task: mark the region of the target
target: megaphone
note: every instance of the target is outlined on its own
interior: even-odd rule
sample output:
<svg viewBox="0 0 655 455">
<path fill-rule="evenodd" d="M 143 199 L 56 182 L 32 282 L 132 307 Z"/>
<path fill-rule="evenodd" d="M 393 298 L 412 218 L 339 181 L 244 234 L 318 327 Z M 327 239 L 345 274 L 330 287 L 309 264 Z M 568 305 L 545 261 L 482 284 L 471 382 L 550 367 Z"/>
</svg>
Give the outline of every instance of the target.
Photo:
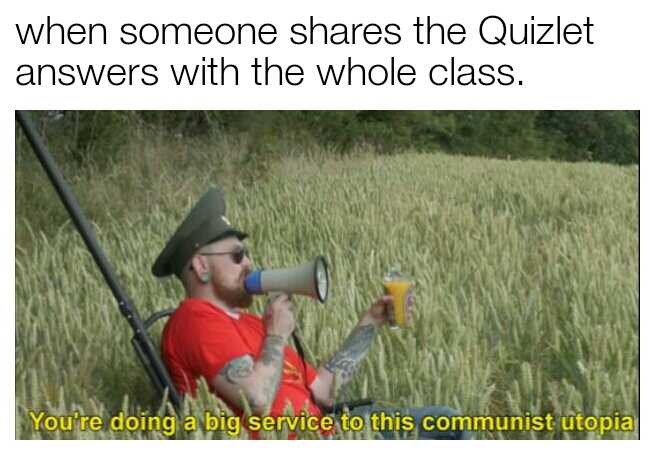
<svg viewBox="0 0 655 455">
<path fill-rule="evenodd" d="M 292 294 L 297 294 L 307 296 L 323 302 L 327 299 L 328 295 L 329 280 L 327 262 L 323 256 L 318 256 L 315 259 L 304 264 L 289 268 L 268 270 L 264 269 L 252 272 L 247 275 L 244 282 L 246 291 L 251 294 L 265 294 L 271 292 L 282 292 Z"/>
</svg>

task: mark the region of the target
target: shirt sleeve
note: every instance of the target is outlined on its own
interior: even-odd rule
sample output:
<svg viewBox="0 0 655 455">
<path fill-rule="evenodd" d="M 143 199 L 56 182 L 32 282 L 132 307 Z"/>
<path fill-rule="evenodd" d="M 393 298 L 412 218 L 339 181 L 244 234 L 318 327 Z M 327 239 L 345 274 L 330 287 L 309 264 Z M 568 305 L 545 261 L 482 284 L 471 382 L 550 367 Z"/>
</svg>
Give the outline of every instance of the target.
<svg viewBox="0 0 655 455">
<path fill-rule="evenodd" d="M 235 327 L 231 322 L 220 317 L 194 317 L 188 331 L 189 337 L 189 362 L 195 375 L 204 377 L 208 384 L 211 384 L 214 378 L 229 361 L 247 354 L 256 357 L 247 346 Z"/>
</svg>

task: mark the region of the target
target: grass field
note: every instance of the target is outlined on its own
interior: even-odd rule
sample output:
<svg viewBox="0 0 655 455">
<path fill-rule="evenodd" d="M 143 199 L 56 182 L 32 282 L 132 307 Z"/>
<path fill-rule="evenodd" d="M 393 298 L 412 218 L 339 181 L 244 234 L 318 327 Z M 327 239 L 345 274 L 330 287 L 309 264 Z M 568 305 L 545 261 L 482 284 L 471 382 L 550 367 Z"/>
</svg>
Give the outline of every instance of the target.
<svg viewBox="0 0 655 455">
<path fill-rule="evenodd" d="M 160 173 L 148 169 L 145 158 L 139 165 L 145 178 L 125 181 L 119 173 L 71 178 L 83 206 L 95 198 L 91 214 L 103 213 L 94 227 L 126 290 L 143 316 L 177 304 L 183 290 L 174 280 L 159 281 L 150 274 L 151 264 L 172 231 L 196 199 L 211 183 L 226 187 L 229 220 L 250 234 L 248 242 L 256 265 L 271 267 L 294 265 L 321 253 L 330 260 L 331 296 L 324 306 L 298 297 L 298 321 L 310 359 L 319 362 L 336 349 L 361 314 L 380 292 L 384 269 L 397 263 L 416 280 L 417 315 L 413 328 L 397 331 L 382 330 L 355 379 L 338 399 L 373 397 L 383 402 L 412 406 L 443 403 L 470 415 L 531 415 L 638 416 L 638 168 L 606 165 L 500 161 L 444 155 L 407 153 L 402 155 L 332 158 L 295 156 L 272 162 L 257 178 L 243 179 L 232 169 L 193 163 Z M 49 432 L 33 430 L 28 410 L 43 410 L 52 415 L 93 414 L 107 419 L 121 410 L 133 415 L 164 412 L 129 344 L 131 333 L 77 233 L 59 211 L 51 189 L 17 169 L 17 204 L 34 204 L 35 210 L 17 211 L 16 290 L 16 438 L 165 438 L 160 431 L 130 432 L 95 431 Z M 502 439 L 601 438 L 600 432 L 557 432 L 484 431 L 478 438 Z M 205 391 L 186 411 L 200 417 L 206 407 L 216 410 L 219 403 Z M 178 427 L 177 438 L 223 438 L 223 432 L 188 432 Z M 602 438 L 637 439 L 638 425 L 634 432 L 609 431 Z M 58 224 L 45 235 L 35 227 L 45 215 Z M 115 187 L 134 193 L 134 198 L 116 196 Z M 370 438 L 369 432 L 339 435 L 348 438 Z M 264 299 L 256 299 L 255 311 L 260 312 Z M 191 179 L 192 164 L 199 172 Z"/>
</svg>

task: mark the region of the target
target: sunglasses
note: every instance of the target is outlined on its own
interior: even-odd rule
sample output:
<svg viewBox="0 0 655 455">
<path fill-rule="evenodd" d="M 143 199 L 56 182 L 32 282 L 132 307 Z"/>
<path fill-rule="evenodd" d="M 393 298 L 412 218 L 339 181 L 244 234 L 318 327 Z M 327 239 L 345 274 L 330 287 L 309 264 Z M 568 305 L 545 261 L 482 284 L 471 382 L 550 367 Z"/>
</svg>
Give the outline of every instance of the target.
<svg viewBox="0 0 655 455">
<path fill-rule="evenodd" d="M 242 247 L 236 251 L 226 252 L 202 253 L 199 255 L 206 256 L 211 256 L 230 255 L 235 264 L 239 264 L 243 261 L 244 257 L 250 257 L 247 247 Z"/>
</svg>

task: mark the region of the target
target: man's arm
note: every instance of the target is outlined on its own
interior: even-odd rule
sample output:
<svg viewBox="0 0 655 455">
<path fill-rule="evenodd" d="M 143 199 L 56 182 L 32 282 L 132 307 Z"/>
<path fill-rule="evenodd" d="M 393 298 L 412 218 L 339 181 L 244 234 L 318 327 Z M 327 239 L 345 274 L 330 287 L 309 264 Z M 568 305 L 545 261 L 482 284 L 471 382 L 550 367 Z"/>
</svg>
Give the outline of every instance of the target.
<svg viewBox="0 0 655 455">
<path fill-rule="evenodd" d="M 217 393 L 235 405 L 242 407 L 242 397 L 244 397 L 253 414 L 263 415 L 268 414 L 277 394 L 280 384 L 285 346 L 295 324 L 290 301 L 286 294 L 276 296 L 270 300 L 265 309 L 264 320 L 267 334 L 260 353 L 256 359 L 249 355 L 245 355 L 236 358 L 227 363 L 223 368 L 212 380 L 212 386 Z"/>
<path fill-rule="evenodd" d="M 314 400 L 321 405 L 328 407 L 334 405 L 334 398 L 339 388 L 351 380 L 358 366 L 364 358 L 374 340 L 377 328 L 387 321 L 386 308 L 392 303 L 393 298 L 389 296 L 383 296 L 364 314 L 357 325 L 346 339 L 341 348 L 326 362 L 318 369 L 318 376 L 310 386 Z"/>
<path fill-rule="evenodd" d="M 223 397 L 235 405 L 242 406 L 242 393 L 245 398 L 253 414 L 264 415 L 268 413 L 271 405 L 276 397 L 280 382 L 286 337 L 278 335 L 267 335 L 264 342 L 260 356 L 255 360 L 249 355 L 245 355 L 232 360 L 226 364 L 223 368 L 215 377 L 212 383 L 215 390 Z"/>
</svg>

